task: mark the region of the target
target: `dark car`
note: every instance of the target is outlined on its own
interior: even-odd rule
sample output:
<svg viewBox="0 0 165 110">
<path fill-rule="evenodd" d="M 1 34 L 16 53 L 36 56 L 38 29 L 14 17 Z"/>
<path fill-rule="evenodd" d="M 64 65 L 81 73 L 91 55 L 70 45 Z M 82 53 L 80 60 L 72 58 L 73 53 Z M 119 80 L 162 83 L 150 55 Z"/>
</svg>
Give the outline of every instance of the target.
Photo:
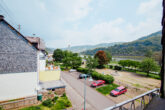
<svg viewBox="0 0 165 110">
<path fill-rule="evenodd" d="M 118 87 L 110 92 L 110 95 L 115 96 L 117 96 L 125 93 L 126 91 L 127 93 L 127 89 L 125 87 L 121 86 L 119 87 Z"/>
<path fill-rule="evenodd" d="M 98 80 L 93 82 L 92 81 L 91 87 L 95 87 L 105 84 L 105 81 L 103 80 Z"/>
<path fill-rule="evenodd" d="M 85 78 L 86 77 L 87 78 L 91 76 L 88 74 L 80 74 L 79 77 L 79 79 Z"/>
</svg>

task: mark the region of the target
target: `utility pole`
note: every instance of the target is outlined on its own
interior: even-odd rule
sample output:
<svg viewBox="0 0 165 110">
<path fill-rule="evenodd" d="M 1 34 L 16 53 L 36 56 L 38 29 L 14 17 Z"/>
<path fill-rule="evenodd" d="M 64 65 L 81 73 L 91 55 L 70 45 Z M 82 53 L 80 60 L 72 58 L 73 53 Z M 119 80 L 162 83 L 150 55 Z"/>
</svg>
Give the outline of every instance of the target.
<svg viewBox="0 0 165 110">
<path fill-rule="evenodd" d="M 86 110 L 86 79 L 87 77 L 85 75 L 84 84 L 84 110 Z"/>
<path fill-rule="evenodd" d="M 18 28 L 19 33 L 20 32 L 21 26 L 19 23 Z"/>
</svg>

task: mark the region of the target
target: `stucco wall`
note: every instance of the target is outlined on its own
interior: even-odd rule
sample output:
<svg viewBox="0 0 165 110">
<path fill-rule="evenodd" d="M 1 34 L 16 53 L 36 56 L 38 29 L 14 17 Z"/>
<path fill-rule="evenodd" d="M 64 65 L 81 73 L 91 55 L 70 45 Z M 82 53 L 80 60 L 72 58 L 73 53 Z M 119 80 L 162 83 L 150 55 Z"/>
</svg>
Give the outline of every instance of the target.
<svg viewBox="0 0 165 110">
<path fill-rule="evenodd" d="M 37 50 L 32 46 L 20 35 L 14 30 L 10 28 L 9 27 L 3 20 L 1 23 L 0 21 L 0 74 L 5 73 L 13 73 L 30 72 L 36 72 L 37 70 Z"/>
<path fill-rule="evenodd" d="M 37 85 L 37 72 L 30 72 L 28 73 L 22 73 L 20 74 L 16 73 L 4 74 L 0 74 L 0 101 L 7 100 L 9 100 L 19 98 L 30 96 L 37 95 L 36 89 Z"/>
<path fill-rule="evenodd" d="M 41 71 L 39 74 L 39 80 L 43 82 L 46 81 L 60 80 L 60 70 L 57 70 L 53 71 Z"/>
</svg>

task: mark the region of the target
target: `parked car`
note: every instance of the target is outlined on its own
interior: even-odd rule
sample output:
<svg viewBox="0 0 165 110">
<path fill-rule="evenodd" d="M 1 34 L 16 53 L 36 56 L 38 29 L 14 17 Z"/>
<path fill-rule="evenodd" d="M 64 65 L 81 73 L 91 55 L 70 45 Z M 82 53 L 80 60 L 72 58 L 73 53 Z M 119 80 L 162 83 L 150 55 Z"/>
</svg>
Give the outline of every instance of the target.
<svg viewBox="0 0 165 110">
<path fill-rule="evenodd" d="M 125 93 L 126 91 L 127 93 L 127 89 L 125 87 L 121 86 L 119 87 L 118 87 L 110 92 L 110 95 L 115 96 L 117 96 Z"/>
<path fill-rule="evenodd" d="M 70 69 L 69 72 L 76 72 L 76 69 Z"/>
<path fill-rule="evenodd" d="M 93 82 L 92 81 L 91 87 L 95 87 L 105 84 L 105 81 L 103 80 L 98 80 Z"/>
<path fill-rule="evenodd" d="M 79 79 L 85 78 L 86 77 L 87 78 L 91 76 L 88 74 L 80 74 L 79 77 Z"/>
</svg>

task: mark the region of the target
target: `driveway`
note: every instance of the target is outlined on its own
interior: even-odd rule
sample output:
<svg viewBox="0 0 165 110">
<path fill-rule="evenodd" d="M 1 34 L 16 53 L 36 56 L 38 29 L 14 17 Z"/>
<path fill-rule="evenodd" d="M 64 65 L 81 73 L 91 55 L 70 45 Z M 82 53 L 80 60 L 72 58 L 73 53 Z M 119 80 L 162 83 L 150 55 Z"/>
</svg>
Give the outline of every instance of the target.
<svg viewBox="0 0 165 110">
<path fill-rule="evenodd" d="M 92 107 L 93 110 L 102 110 L 108 107 L 115 105 L 115 103 L 111 100 L 105 96 L 99 93 L 95 90 L 88 86 L 86 86 L 86 96 L 87 106 L 89 106 L 90 108 L 89 110 L 91 110 Z M 61 72 L 62 79 L 72 88 L 74 89 L 71 89 L 82 97 L 80 99 L 79 102 L 82 102 L 84 94 L 84 83 L 70 74 L 69 72 Z M 70 95 L 69 97 L 76 100 L 77 102 L 77 98 L 75 94 L 74 93 L 72 94 L 68 94 Z"/>
</svg>

